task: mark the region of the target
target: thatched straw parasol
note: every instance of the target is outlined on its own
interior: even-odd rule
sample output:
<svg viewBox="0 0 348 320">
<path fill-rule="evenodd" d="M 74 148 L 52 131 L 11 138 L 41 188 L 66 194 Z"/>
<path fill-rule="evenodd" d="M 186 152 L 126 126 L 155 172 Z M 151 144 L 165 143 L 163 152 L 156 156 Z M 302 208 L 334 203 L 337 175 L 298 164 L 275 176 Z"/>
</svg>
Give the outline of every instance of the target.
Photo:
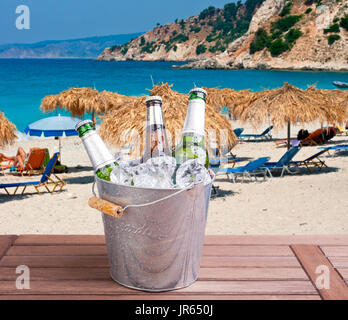
<svg viewBox="0 0 348 320">
<path fill-rule="evenodd" d="M 275 89 L 254 93 L 250 96 L 249 101 L 240 107 L 239 117 L 243 122 L 250 121 L 255 126 L 264 122 L 270 117 L 275 128 L 280 128 L 287 124 L 288 126 L 288 148 L 290 148 L 290 125 L 299 122 L 303 123 L 315 121 L 327 121 L 331 123 L 340 122 L 344 120 L 346 116 L 346 111 L 344 107 L 331 99 L 328 96 L 313 88 L 305 90 L 302 90 L 285 82 L 282 88 Z"/>
<path fill-rule="evenodd" d="M 336 104 L 340 105 L 344 107 L 348 110 L 348 91 L 341 90 L 337 89 L 332 90 L 328 89 L 318 89 L 314 86 L 311 86 L 306 90 L 318 94 L 331 104 Z"/>
<path fill-rule="evenodd" d="M 17 137 L 15 134 L 16 126 L 12 123 L 5 117 L 3 112 L 0 111 L 0 147 L 3 147 L 14 142 L 14 141 Z"/>
<path fill-rule="evenodd" d="M 211 88 L 203 87 L 207 92 L 207 104 L 213 107 L 217 110 L 220 111 L 222 107 L 228 107 L 230 112 L 230 113 L 234 114 L 234 109 L 242 102 L 251 94 L 249 89 L 242 90 L 238 91 L 228 88 Z"/>
<path fill-rule="evenodd" d="M 131 98 L 117 93 L 105 91 L 100 92 L 91 88 L 86 87 L 84 88 L 72 88 L 55 95 L 48 95 L 42 100 L 41 109 L 45 112 L 51 112 L 56 110 L 59 108 L 65 109 L 73 115 L 71 116 L 82 117 L 87 113 L 92 114 L 92 119 L 95 124 L 95 114 L 103 114 L 114 107 L 118 106 Z"/>
<path fill-rule="evenodd" d="M 145 120 L 146 116 L 145 111 L 145 101 L 146 97 L 141 97 L 136 99 L 131 100 L 122 106 L 109 112 L 106 116 L 102 117 L 103 121 L 101 124 L 99 132 L 102 138 L 111 144 L 118 146 L 124 145 L 126 143 L 139 146 L 140 148 L 134 152 L 140 152 L 140 154 L 131 154 L 138 157 L 143 151 L 143 136 Z M 169 142 L 173 147 L 181 135 L 181 131 L 185 120 L 188 103 L 188 95 L 182 94 L 175 91 L 167 83 L 154 86 L 149 95 L 161 96 L 163 101 L 163 109 L 167 131 Z M 206 103 L 206 143 L 210 138 L 214 139 L 214 133 L 216 133 L 216 142 L 225 149 L 229 148 L 229 150 L 236 145 L 237 139 L 228 120 L 217 112 L 214 107 Z"/>
</svg>

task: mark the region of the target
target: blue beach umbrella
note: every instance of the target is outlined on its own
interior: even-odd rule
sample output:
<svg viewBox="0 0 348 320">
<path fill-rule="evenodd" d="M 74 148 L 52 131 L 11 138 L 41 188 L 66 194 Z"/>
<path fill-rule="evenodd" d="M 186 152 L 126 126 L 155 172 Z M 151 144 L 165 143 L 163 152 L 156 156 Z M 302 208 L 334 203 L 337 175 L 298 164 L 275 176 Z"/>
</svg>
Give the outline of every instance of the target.
<svg viewBox="0 0 348 320">
<path fill-rule="evenodd" d="M 61 156 L 61 142 L 60 137 L 74 136 L 79 135 L 75 129 L 75 125 L 80 121 L 79 119 L 62 116 L 58 115 L 58 116 L 49 117 L 41 119 L 33 123 L 28 125 L 24 130 L 25 133 L 30 136 L 43 137 L 54 137 L 58 138 L 59 142 L 59 151 Z"/>
</svg>

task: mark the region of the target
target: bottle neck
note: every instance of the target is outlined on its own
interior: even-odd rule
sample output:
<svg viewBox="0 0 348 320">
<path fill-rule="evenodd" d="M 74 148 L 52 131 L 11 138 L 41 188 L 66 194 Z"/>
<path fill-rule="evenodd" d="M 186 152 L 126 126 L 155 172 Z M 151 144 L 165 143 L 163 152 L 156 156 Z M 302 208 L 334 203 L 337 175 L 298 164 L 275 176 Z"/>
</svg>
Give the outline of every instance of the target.
<svg viewBox="0 0 348 320">
<path fill-rule="evenodd" d="M 81 138 L 83 143 L 94 170 L 96 171 L 110 164 L 115 163 L 115 159 L 108 149 L 103 141 L 100 137 L 95 130 L 91 130 Z"/>
<path fill-rule="evenodd" d="M 147 103 L 147 107 L 146 112 L 147 112 L 146 121 L 146 133 L 144 153 L 142 159 L 143 162 L 147 161 L 150 158 L 168 155 L 170 155 L 169 145 L 167 139 L 161 103 L 157 102 Z"/>
<path fill-rule="evenodd" d="M 190 99 L 189 102 L 185 120 L 182 133 L 183 136 L 190 134 L 202 136 L 204 136 L 205 120 L 205 103 L 203 99 Z"/>
<path fill-rule="evenodd" d="M 146 108 L 146 118 L 147 126 L 158 125 L 162 125 L 164 128 L 164 122 L 163 117 L 162 106 L 160 103 L 156 102 L 152 103 L 149 103 Z"/>
<path fill-rule="evenodd" d="M 95 128 L 93 124 L 91 123 L 87 123 L 82 126 L 77 129 L 79 136 L 81 138 L 86 135 L 90 132 L 94 132 L 95 130 Z"/>
</svg>

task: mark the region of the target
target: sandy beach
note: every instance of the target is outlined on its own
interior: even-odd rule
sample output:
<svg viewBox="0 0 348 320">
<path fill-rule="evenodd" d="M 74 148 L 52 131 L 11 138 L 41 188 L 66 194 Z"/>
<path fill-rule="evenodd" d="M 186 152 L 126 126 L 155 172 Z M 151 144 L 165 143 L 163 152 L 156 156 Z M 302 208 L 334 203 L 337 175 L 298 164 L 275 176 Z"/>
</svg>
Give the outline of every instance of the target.
<svg viewBox="0 0 348 320">
<path fill-rule="evenodd" d="M 309 175 L 304 169 L 299 175 L 287 175 L 283 178 L 277 177 L 258 182 L 232 183 L 223 175 L 218 175 L 213 185 L 219 186 L 219 195 L 211 198 L 206 230 L 206 234 L 346 234 L 348 230 L 348 216 L 345 211 L 348 206 L 348 158 L 346 152 L 331 157 L 326 154 L 322 158 L 329 167 Z M 4 190 L 0 190 L 0 234 L 104 234 L 101 216 L 98 212 L 88 207 L 87 202 L 92 193 L 93 172 L 87 155 L 78 137 L 63 138 L 62 160 L 70 169 L 69 173 L 58 175 L 68 183 L 63 192 L 52 195 L 45 192 L 40 196 L 30 187 L 25 194 L 10 197 L 5 194 Z M 233 150 L 237 157 L 246 160 L 237 165 L 244 165 L 248 160 L 263 156 L 270 156 L 272 161 L 278 161 L 287 149 L 276 148 L 274 142 L 245 142 L 237 145 Z M 12 156 L 20 145 L 27 151 L 31 147 L 48 147 L 51 155 L 57 150 L 58 144 L 54 139 L 45 139 L 41 140 L 20 141 L 0 152 Z M 37 181 L 41 176 L 21 177 L 0 174 L 0 183 L 7 183 L 19 181 Z M 302 148 L 293 160 L 302 160 L 318 151 L 318 146 Z M 267 125 L 257 130 L 245 125 L 241 125 L 236 121 L 232 121 L 233 128 L 244 127 L 246 133 L 261 132 Z M 336 136 L 328 145 L 348 143 L 348 136 Z M 274 138 L 285 138 L 286 129 L 272 132 Z M 314 123 L 305 127 L 310 131 L 319 128 L 320 124 Z M 296 136 L 300 127 L 292 126 L 292 136 Z"/>
</svg>

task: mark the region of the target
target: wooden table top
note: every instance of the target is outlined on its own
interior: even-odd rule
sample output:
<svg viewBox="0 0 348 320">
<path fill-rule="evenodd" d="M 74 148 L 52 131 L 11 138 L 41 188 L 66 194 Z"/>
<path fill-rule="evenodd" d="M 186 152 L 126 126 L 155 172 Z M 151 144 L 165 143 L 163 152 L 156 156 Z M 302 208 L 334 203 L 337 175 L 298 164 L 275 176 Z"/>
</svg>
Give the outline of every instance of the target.
<svg viewBox="0 0 348 320">
<path fill-rule="evenodd" d="M 168 292 L 152 293 L 126 288 L 113 281 L 109 276 L 108 263 L 104 235 L 0 235 L 0 300 L 11 299 L 82 299 L 152 300 L 173 299 L 187 300 L 214 299 L 218 300 L 241 299 L 348 299 L 348 235 L 326 236 L 206 236 L 204 246 L 199 279 L 189 287 Z M 16 283 L 17 277 L 16 268 L 21 265 L 30 267 L 30 289 L 17 290 Z M 329 279 L 329 288 L 325 288 L 327 279 Z M 330 275 L 324 279 L 323 275 Z"/>
</svg>

